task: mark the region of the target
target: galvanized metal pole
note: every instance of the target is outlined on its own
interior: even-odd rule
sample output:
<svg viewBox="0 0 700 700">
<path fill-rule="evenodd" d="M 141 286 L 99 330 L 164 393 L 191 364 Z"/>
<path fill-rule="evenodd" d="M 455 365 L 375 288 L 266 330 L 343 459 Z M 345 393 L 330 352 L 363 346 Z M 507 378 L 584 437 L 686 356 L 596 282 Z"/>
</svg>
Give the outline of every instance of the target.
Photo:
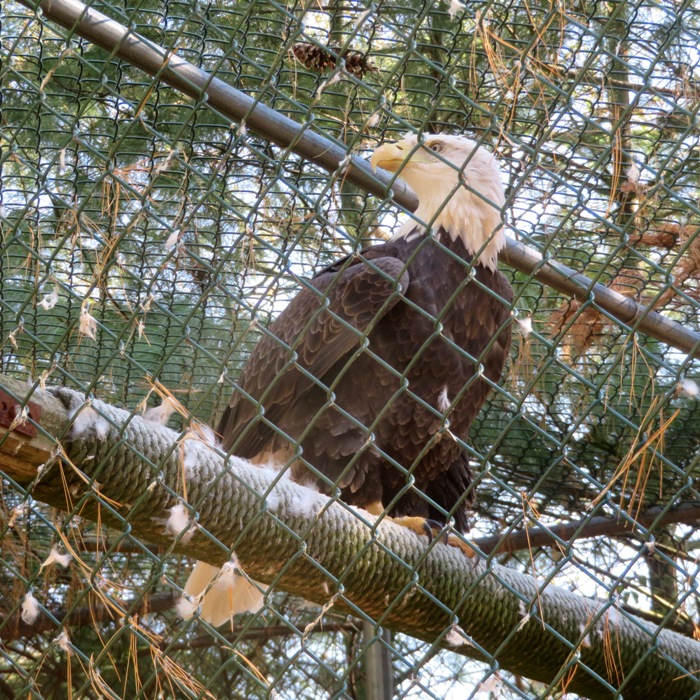
<svg viewBox="0 0 700 700">
<path fill-rule="evenodd" d="M 364 190 L 381 197 L 392 196 L 394 201 L 409 211 L 414 211 L 418 204 L 417 197 L 407 184 L 383 171 L 373 173 L 368 162 L 356 156 L 349 156 L 343 147 L 312 131 L 310 124 L 300 124 L 284 116 L 163 48 L 77 0 L 17 0 L 32 10 L 41 10 L 44 16 L 193 98 L 204 99 L 216 111 L 275 143 L 291 150 L 330 172 L 339 172 L 344 179 Z M 632 300 L 551 259 L 545 260 L 541 254 L 511 239 L 501 257 L 506 264 L 537 279 L 544 284 L 582 301 L 592 300 L 603 311 L 636 331 L 640 331 L 700 359 L 700 335 Z"/>
<path fill-rule="evenodd" d="M 381 629 L 375 634 L 375 625 L 366 620 L 363 624 L 364 668 L 364 677 L 366 688 L 366 700 L 393 700 L 393 675 L 390 650 L 380 641 L 391 642 L 391 632 Z"/>
</svg>

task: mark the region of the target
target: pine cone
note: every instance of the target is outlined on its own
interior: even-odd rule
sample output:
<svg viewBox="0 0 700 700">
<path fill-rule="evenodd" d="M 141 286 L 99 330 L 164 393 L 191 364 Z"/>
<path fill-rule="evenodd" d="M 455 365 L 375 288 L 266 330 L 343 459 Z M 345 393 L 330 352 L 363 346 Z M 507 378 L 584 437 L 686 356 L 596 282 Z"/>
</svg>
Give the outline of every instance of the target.
<svg viewBox="0 0 700 700">
<path fill-rule="evenodd" d="M 378 70 L 375 66 L 369 62 L 366 55 L 358 51 L 350 50 L 341 55 L 344 57 L 346 70 L 351 74 L 361 79 L 367 72 L 372 72 Z"/>
<path fill-rule="evenodd" d="M 319 72 L 336 67 L 337 63 L 335 55 L 328 49 L 309 43 L 297 43 L 290 48 L 293 54 L 307 69 Z M 341 52 L 333 46 L 334 52 L 344 59 L 347 72 L 361 79 L 368 72 L 376 71 L 378 69 L 368 61 L 367 57 L 363 52 L 351 50 Z"/>
<path fill-rule="evenodd" d="M 292 46 L 291 50 L 295 57 L 308 69 L 319 72 L 329 68 L 334 68 L 336 65 L 336 58 L 326 50 L 314 44 L 304 43 L 297 43 Z"/>
</svg>

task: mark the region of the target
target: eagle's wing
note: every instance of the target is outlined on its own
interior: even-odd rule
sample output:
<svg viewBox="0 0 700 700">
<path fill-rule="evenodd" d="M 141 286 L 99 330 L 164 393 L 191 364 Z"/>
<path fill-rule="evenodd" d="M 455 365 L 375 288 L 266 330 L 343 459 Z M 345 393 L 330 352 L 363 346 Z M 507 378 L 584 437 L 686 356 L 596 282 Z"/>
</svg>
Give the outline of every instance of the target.
<svg viewBox="0 0 700 700">
<path fill-rule="evenodd" d="M 477 348 L 486 348 L 492 340 L 491 346 L 483 360 L 484 374 L 494 383 L 498 382 L 502 375 L 509 352 L 511 341 L 510 309 L 513 301 L 513 290 L 507 279 L 500 271 L 490 272 L 483 271 L 482 280 L 493 294 L 488 294 L 481 304 L 476 304 L 471 311 L 470 322 L 464 325 L 471 329 L 471 340 L 474 344 L 473 353 L 478 356 Z M 457 531 L 464 533 L 469 531 L 468 514 L 475 499 L 474 488 L 465 496 L 473 479 L 470 461 L 466 453 L 462 453 L 446 470 L 436 475 L 427 491 L 430 498 L 448 512 L 453 511 Z M 479 383 L 461 401 L 475 405 L 461 406 L 460 413 L 466 423 L 462 426 L 460 438 L 466 440 L 471 423 L 479 412 L 490 390 L 487 385 Z M 441 522 L 445 519 L 439 510 L 431 510 L 429 517 Z"/>
<path fill-rule="evenodd" d="M 487 347 L 490 340 L 493 339 L 493 343 L 487 354 L 484 364 L 485 375 L 496 384 L 500 381 L 509 352 L 511 343 L 511 326 L 508 322 L 513 301 L 513 290 L 507 278 L 499 271 L 494 271 L 492 275 L 492 280 L 489 287 L 493 293 L 487 304 L 483 305 L 478 311 L 476 318 L 484 336 L 483 347 Z"/>
<path fill-rule="evenodd" d="M 223 439 L 223 447 L 244 458 L 253 458 L 269 447 L 275 431 L 269 424 L 278 425 L 287 411 L 291 410 L 308 389 L 319 382 L 333 365 L 350 352 L 359 348 L 365 333 L 373 322 L 393 307 L 408 284 L 408 275 L 402 260 L 383 254 L 380 246 L 345 259 L 325 269 L 311 281 L 311 287 L 302 289 L 269 328 L 252 353 L 239 378 L 238 385 L 221 419 L 218 431 Z"/>
</svg>

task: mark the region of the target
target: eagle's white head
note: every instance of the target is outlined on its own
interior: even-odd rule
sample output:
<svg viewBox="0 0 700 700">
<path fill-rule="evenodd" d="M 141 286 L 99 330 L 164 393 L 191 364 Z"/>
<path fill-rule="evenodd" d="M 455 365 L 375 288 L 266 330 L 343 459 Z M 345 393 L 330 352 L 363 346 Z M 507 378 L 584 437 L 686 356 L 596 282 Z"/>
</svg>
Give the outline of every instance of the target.
<svg viewBox="0 0 700 700">
<path fill-rule="evenodd" d="M 496 270 L 498 252 L 506 245 L 502 214 L 505 198 L 499 165 L 493 154 L 466 137 L 453 135 L 427 135 L 421 140 L 413 133 L 398 142 L 380 145 L 373 153 L 371 163 L 373 168 L 380 167 L 396 173 L 412 187 L 420 202 L 415 214 L 418 220 L 431 225 L 433 231 L 437 231 L 442 227 L 452 239 L 461 238 L 468 252 L 478 256 L 478 262 L 489 269 Z M 405 237 L 417 227 L 412 219 L 402 226 L 395 237 Z"/>
</svg>

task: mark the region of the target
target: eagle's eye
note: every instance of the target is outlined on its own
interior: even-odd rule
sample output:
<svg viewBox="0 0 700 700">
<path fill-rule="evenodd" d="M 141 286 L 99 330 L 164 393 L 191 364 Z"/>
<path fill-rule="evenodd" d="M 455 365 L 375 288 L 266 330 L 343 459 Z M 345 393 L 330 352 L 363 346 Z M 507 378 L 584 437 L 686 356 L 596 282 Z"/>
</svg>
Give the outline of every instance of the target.
<svg viewBox="0 0 700 700">
<path fill-rule="evenodd" d="M 441 153 L 444 149 L 444 144 L 443 144 L 439 142 L 433 142 L 428 145 L 430 150 L 436 153 Z"/>
</svg>

